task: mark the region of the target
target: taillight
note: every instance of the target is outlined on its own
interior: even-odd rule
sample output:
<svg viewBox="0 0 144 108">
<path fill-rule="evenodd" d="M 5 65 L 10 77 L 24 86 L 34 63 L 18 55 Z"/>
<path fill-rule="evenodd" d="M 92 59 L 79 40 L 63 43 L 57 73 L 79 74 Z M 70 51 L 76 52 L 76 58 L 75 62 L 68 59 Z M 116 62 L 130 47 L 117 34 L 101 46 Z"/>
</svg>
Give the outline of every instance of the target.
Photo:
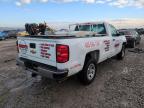
<svg viewBox="0 0 144 108">
<path fill-rule="evenodd" d="M 65 45 L 63 45 L 57 44 L 56 47 L 56 61 L 59 63 L 64 63 L 68 61 L 69 59 L 69 46 Z"/>
<path fill-rule="evenodd" d="M 16 46 L 18 54 L 19 53 L 18 42 L 17 40 L 16 42 Z"/>
</svg>

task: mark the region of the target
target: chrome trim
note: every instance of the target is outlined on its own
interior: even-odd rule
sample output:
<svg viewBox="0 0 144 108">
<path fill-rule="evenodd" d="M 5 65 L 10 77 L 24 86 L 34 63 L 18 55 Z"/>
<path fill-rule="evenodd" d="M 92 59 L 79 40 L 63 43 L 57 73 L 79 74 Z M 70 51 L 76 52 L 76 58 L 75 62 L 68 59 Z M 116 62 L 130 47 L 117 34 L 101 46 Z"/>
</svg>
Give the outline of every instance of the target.
<svg viewBox="0 0 144 108">
<path fill-rule="evenodd" d="M 26 68 L 24 62 L 18 58 L 15 60 L 17 61 L 17 65 L 22 67 L 22 68 L 28 72 L 30 72 L 38 74 L 49 78 L 53 79 L 53 74 L 57 74 L 58 75 L 68 73 L 68 69 L 62 70 L 53 71 L 53 70 L 42 68 L 43 67 L 38 67 L 37 70 L 29 69 L 31 68 Z"/>
</svg>

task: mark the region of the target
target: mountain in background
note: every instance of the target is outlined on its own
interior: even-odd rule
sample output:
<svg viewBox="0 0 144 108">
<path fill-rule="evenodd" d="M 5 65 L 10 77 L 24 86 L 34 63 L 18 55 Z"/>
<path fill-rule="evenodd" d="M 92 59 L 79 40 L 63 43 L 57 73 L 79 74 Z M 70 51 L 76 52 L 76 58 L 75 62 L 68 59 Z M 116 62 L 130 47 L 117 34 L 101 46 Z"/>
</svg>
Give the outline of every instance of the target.
<svg viewBox="0 0 144 108">
<path fill-rule="evenodd" d="M 24 30 L 24 28 L 20 27 L 0 27 L 0 31 L 13 30 Z"/>
<path fill-rule="evenodd" d="M 121 19 L 111 20 L 106 20 L 104 21 L 108 22 L 113 25 L 117 28 L 119 29 L 128 28 L 144 28 L 144 19 L 134 19 L 125 18 Z M 47 25 L 53 29 L 57 30 L 64 29 L 69 29 L 69 24 L 84 23 L 82 22 L 47 22 Z M 7 30 L 16 30 L 21 29 L 19 30 L 24 30 L 24 26 L 20 27 L 0 27 L 0 31 Z M 96 21 L 92 20 L 94 21 L 84 21 L 87 22 L 93 22 L 102 21 L 100 20 L 94 20 Z M 36 21 L 35 23 L 37 23 Z"/>
</svg>

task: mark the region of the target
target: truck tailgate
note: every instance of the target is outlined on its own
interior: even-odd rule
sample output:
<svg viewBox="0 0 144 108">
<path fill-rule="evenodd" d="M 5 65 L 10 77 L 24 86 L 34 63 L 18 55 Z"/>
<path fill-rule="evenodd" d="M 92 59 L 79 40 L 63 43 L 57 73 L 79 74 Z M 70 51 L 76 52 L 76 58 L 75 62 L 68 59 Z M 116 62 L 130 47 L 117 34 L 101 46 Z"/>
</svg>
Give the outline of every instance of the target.
<svg viewBox="0 0 144 108">
<path fill-rule="evenodd" d="M 54 66 L 56 66 L 56 43 L 53 39 L 49 39 L 35 38 L 19 37 L 18 38 L 18 43 L 19 53 L 19 57 L 27 59 L 38 62 L 49 65 Z"/>
</svg>

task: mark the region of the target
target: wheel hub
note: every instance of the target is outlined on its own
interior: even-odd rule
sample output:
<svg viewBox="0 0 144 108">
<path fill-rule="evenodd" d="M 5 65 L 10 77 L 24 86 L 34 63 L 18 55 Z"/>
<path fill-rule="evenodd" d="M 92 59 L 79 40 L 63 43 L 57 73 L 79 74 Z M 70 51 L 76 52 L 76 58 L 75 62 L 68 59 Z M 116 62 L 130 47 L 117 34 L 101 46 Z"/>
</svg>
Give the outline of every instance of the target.
<svg viewBox="0 0 144 108">
<path fill-rule="evenodd" d="M 87 76 L 89 80 L 92 80 L 95 74 L 95 65 L 94 64 L 90 64 L 87 71 Z"/>
</svg>

